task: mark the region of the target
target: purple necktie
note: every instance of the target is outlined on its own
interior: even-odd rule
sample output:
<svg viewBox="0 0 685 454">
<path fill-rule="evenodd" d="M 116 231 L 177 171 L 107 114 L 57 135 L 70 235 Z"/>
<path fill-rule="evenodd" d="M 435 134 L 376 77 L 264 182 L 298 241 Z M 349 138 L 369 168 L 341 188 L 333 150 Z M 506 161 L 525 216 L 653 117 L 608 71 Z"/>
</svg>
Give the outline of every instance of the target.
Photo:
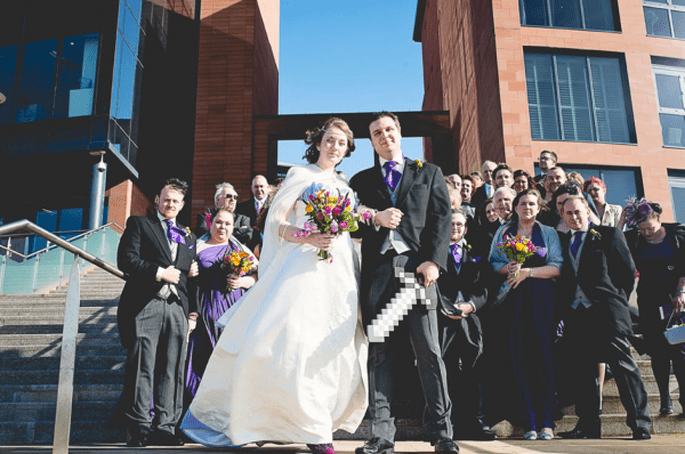
<svg viewBox="0 0 685 454">
<path fill-rule="evenodd" d="M 582 239 L 582 231 L 577 231 L 579 232 L 574 233 L 574 237 L 570 249 L 573 256 L 575 259 L 577 256 L 578 250 L 579 250 Z"/>
<path fill-rule="evenodd" d="M 174 225 L 172 219 L 167 219 L 166 222 L 168 227 L 167 234 L 169 241 L 185 245 L 184 235 L 185 237 L 185 231 L 181 229 Z"/>
<path fill-rule="evenodd" d="M 399 182 L 401 177 L 401 173 L 393 168 L 397 165 L 397 162 L 391 160 L 385 163 L 384 167 L 386 174 L 383 180 L 387 184 L 391 191 L 394 191 L 397 186 Z"/>
<path fill-rule="evenodd" d="M 460 268 L 462 256 L 461 249 L 458 244 L 451 244 L 450 247 L 450 251 L 453 258 L 454 262 L 458 269 L 459 268 Z"/>
</svg>

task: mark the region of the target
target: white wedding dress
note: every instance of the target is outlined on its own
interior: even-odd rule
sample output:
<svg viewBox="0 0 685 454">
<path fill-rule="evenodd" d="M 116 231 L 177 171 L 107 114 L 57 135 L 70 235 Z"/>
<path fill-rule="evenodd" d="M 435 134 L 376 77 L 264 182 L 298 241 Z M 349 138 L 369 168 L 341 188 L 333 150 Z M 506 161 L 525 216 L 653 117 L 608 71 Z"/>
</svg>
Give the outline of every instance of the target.
<svg viewBox="0 0 685 454">
<path fill-rule="evenodd" d="M 259 281 L 221 318 L 226 327 L 209 361 L 196 396 L 182 422 L 181 429 L 194 440 L 208 446 L 234 446 L 263 441 L 321 444 L 332 442 L 332 432 L 339 429 L 354 433 L 363 419 L 368 404 L 367 379 L 367 343 L 359 312 L 359 262 L 353 243 L 347 232 L 336 237 L 332 249 L 333 263 L 320 260 L 314 247 L 285 241 L 278 236 L 278 227 L 285 221 L 300 227 L 307 221 L 304 203 L 296 200 L 313 181 L 331 190 L 350 191 L 346 183 L 335 174 L 323 171 L 316 164 L 292 168 L 272 204 L 267 217 L 263 252 L 260 258 Z"/>
</svg>

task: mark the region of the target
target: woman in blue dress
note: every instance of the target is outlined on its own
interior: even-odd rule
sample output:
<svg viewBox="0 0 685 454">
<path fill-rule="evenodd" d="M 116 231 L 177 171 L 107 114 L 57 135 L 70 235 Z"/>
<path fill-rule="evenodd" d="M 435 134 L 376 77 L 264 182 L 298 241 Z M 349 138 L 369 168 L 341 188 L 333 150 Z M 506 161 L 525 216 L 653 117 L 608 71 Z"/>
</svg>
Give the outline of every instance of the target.
<svg viewBox="0 0 685 454">
<path fill-rule="evenodd" d="M 536 218 L 544 202 L 537 189 L 527 189 L 517 195 L 513 203 L 515 214 L 514 220 L 498 230 L 492 243 L 489 258 L 495 272 L 506 278 L 505 284 L 509 289 L 502 303 L 492 309 L 500 323 L 502 348 L 508 348 L 511 371 L 516 388 L 525 431 L 524 438 L 549 440 L 554 437 L 553 412 L 556 404 L 552 362 L 552 347 L 555 331 L 555 305 L 556 295 L 554 278 L 560 275 L 563 260 L 559 238 L 555 230 L 538 222 Z M 535 246 L 537 252 L 526 259 L 523 265 L 509 259 L 505 253 L 498 245 L 509 237 L 530 239 Z"/>
<path fill-rule="evenodd" d="M 198 280 L 198 317 L 196 329 L 192 333 L 189 340 L 186 379 L 186 408 L 195 395 L 209 358 L 215 347 L 222 330 L 216 323 L 226 310 L 242 297 L 246 290 L 252 287 L 257 279 L 257 261 L 252 253 L 232 236 L 234 228 L 234 213 L 225 208 L 221 208 L 213 214 L 209 228 L 210 238 L 198 248 L 199 275 Z M 253 265 L 247 275 L 240 276 L 229 275 L 222 264 L 224 256 L 236 252 L 242 252 L 252 257 Z"/>
</svg>

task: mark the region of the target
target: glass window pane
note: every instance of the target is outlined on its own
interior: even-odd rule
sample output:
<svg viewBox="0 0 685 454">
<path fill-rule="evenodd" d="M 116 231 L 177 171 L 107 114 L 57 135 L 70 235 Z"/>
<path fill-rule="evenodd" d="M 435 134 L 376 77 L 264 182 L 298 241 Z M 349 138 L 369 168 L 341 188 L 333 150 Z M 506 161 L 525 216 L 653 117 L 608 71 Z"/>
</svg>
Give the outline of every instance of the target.
<svg viewBox="0 0 685 454">
<path fill-rule="evenodd" d="M 575 56 L 555 56 L 557 67 L 557 75 L 559 87 L 562 124 L 562 136 L 563 140 L 580 141 L 594 141 L 593 122 L 590 106 L 590 98 L 586 60 L 585 57 Z"/>
<path fill-rule="evenodd" d="M 560 140 L 559 120 L 558 122 L 556 91 L 552 63 L 552 56 L 548 54 L 524 53 L 526 80 L 532 138 L 538 140 Z"/>
<path fill-rule="evenodd" d="M 141 0 L 126 0 L 128 4 L 128 5 L 136 19 L 140 20 L 141 6 Z"/>
<path fill-rule="evenodd" d="M 6 100 L 4 104 L 0 104 L 0 124 L 5 124 L 10 122 L 10 117 L 13 96 L 16 72 L 16 66 L 18 51 L 18 46 L 14 45 L 15 46 L 0 47 L 0 92 L 5 96 Z"/>
<path fill-rule="evenodd" d="M 522 25 L 537 26 L 548 26 L 549 24 L 547 10 L 546 0 L 519 0 L 519 6 Z"/>
<path fill-rule="evenodd" d="M 62 232 L 78 230 L 82 230 L 83 220 L 83 208 L 75 208 L 71 209 L 64 209 L 60 210 L 59 226 L 58 231 Z M 64 238 L 69 238 L 76 235 L 71 234 L 59 235 Z"/>
<path fill-rule="evenodd" d="M 663 114 L 659 114 L 662 131 L 663 142 L 664 146 L 685 147 L 685 117 L 681 115 Z"/>
<path fill-rule="evenodd" d="M 598 30 L 614 30 L 616 29 L 614 17 L 614 13 L 611 0 L 583 0 L 583 12 L 585 20 L 585 26 L 587 29 Z"/>
<path fill-rule="evenodd" d="M 605 183 L 607 187 L 606 202 L 612 204 L 616 204 L 622 206 L 626 205 L 626 200 L 637 195 L 637 189 L 635 172 L 631 170 L 614 170 L 602 169 L 601 174 L 601 178 Z"/>
<path fill-rule="evenodd" d="M 659 103 L 660 107 L 668 108 L 685 109 L 683 102 L 683 94 L 681 89 L 680 80 L 678 76 L 662 74 L 655 74 Z"/>
<path fill-rule="evenodd" d="M 122 51 L 121 74 L 119 81 L 118 102 L 118 106 L 116 116 L 117 121 L 127 134 L 130 132 L 130 122 L 132 111 L 132 105 L 134 96 L 135 76 L 137 66 L 137 62 L 136 58 L 128 47 L 124 45 Z"/>
<path fill-rule="evenodd" d="M 668 15 L 668 10 L 659 8 L 654 8 L 644 7 L 644 12 L 647 34 L 654 36 L 665 36 L 670 37 L 671 35 L 670 25 Z"/>
<path fill-rule="evenodd" d="M 132 50 L 136 53 L 138 52 L 138 47 L 140 35 L 140 28 L 137 21 L 134 17 L 130 10 L 126 7 L 125 12 L 126 18 L 124 24 L 124 36 Z"/>
<path fill-rule="evenodd" d="M 675 219 L 675 221 L 679 223 L 685 223 L 685 187 L 679 187 L 671 186 L 671 193 L 672 203 Z"/>
<path fill-rule="evenodd" d="M 112 94 L 110 108 L 110 117 L 117 118 L 119 91 L 119 87 L 121 75 L 121 63 L 123 51 L 125 44 L 122 33 L 117 33 L 117 41 L 115 53 L 113 73 Z"/>
<path fill-rule="evenodd" d="M 621 70 L 618 59 L 610 58 L 590 57 L 590 63 L 592 78 L 592 86 L 597 128 L 597 140 L 603 142 L 626 143 L 630 142 L 630 136 L 626 111 L 626 102 L 624 97 L 623 82 L 621 75 Z"/>
<path fill-rule="evenodd" d="M 68 37 L 64 39 L 63 49 L 58 71 L 58 81 L 55 99 L 55 118 L 86 116 L 92 115 L 93 109 L 93 97 L 97 65 L 98 43 L 98 34 L 90 34 L 72 37 Z"/>
<path fill-rule="evenodd" d="M 672 17 L 674 37 L 682 39 L 685 39 L 685 12 L 677 11 L 671 11 Z"/>
<path fill-rule="evenodd" d="M 550 6 L 552 10 L 552 15 L 553 25 L 559 27 L 578 28 L 582 28 L 579 0 L 550 0 Z"/>
<path fill-rule="evenodd" d="M 36 225 L 50 232 L 55 232 L 57 229 L 57 211 L 41 211 L 36 213 Z M 47 241 L 41 237 L 36 235 L 32 242 L 32 252 L 38 250 L 45 248 L 47 245 Z"/>
<path fill-rule="evenodd" d="M 685 6 L 685 0 L 672 0 L 672 4 L 675 5 Z M 650 0 L 652 1 L 654 0 Z"/>
<path fill-rule="evenodd" d="M 25 45 L 20 86 L 16 97 L 15 122 L 20 123 L 46 119 L 50 117 L 52 102 L 52 95 L 55 76 L 55 67 L 57 52 L 57 39 L 29 43 Z"/>
</svg>

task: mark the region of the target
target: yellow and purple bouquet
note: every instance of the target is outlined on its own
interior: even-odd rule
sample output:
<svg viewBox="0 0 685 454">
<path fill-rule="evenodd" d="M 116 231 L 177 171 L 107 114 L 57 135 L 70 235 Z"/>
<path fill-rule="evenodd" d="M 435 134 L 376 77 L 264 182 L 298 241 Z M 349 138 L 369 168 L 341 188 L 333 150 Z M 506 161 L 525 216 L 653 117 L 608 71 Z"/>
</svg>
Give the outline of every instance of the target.
<svg viewBox="0 0 685 454">
<path fill-rule="evenodd" d="M 536 247 L 530 239 L 518 235 L 514 236 L 508 235 L 502 241 L 498 242 L 497 246 L 511 261 L 515 261 L 521 265 L 530 257 L 537 254 L 541 257 L 544 257 L 546 253 L 546 249 Z"/>
<path fill-rule="evenodd" d="M 225 253 L 221 261 L 221 268 L 227 273 L 227 277 L 233 275 L 239 277 L 247 275 L 254 266 L 254 257 L 242 250 L 232 250 Z M 228 285 L 225 289 L 227 293 L 233 290 Z"/>
<path fill-rule="evenodd" d="M 361 215 L 355 212 L 353 208 L 353 203 L 348 193 L 342 194 L 338 191 L 336 194 L 319 185 L 314 184 L 302 193 L 300 199 L 305 205 L 305 211 L 309 220 L 305 223 L 302 231 L 296 235 L 302 237 L 315 232 L 334 234 L 339 234 L 343 232 L 353 232 L 359 229 L 359 220 L 369 218 L 368 212 Z M 330 252 L 321 249 L 317 255 L 323 260 L 332 262 L 332 256 Z"/>
</svg>

